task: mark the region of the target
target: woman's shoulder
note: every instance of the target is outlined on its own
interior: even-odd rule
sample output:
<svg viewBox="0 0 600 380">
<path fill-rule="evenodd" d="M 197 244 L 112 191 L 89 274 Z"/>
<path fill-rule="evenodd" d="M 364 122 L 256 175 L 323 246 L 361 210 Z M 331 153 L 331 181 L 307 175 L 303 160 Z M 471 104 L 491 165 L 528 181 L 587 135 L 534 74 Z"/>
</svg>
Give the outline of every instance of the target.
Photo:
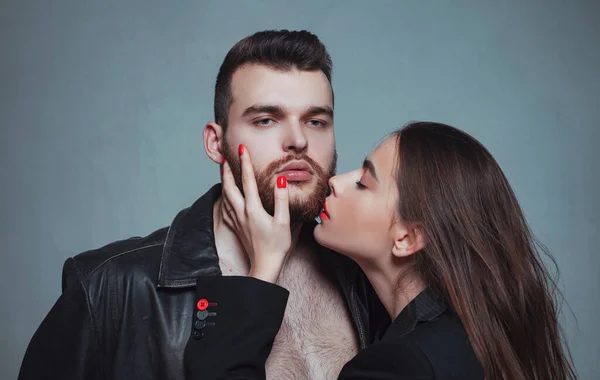
<svg viewBox="0 0 600 380">
<path fill-rule="evenodd" d="M 389 379 L 394 378 L 431 380 L 436 379 L 434 371 L 426 355 L 420 350 L 419 346 L 409 340 L 403 339 L 376 343 L 366 348 L 345 365 L 340 374 L 339 379 L 355 379 L 359 378 L 378 379 Z"/>
<path fill-rule="evenodd" d="M 433 371 L 436 379 L 483 379 L 483 372 L 464 328 L 458 317 L 451 310 L 447 310 L 431 321 L 416 325 L 411 331 L 402 336 L 396 336 L 389 340 L 394 341 L 398 346 L 409 347 L 413 350 L 417 350 L 425 356 Z"/>
<path fill-rule="evenodd" d="M 483 372 L 470 345 L 465 331 L 459 319 L 451 311 L 447 310 L 431 321 L 418 324 L 409 331 L 405 331 L 401 334 L 394 330 L 393 324 L 383 340 L 368 347 L 362 351 L 344 367 L 339 379 L 352 378 L 386 379 L 390 378 L 452 380 L 456 379 L 483 380 Z"/>
<path fill-rule="evenodd" d="M 483 372 L 460 321 L 451 311 L 447 310 L 431 321 L 418 324 L 408 331 L 394 331 L 395 325 L 392 325 L 383 340 L 368 347 L 362 351 L 351 361 L 345 366 L 340 375 L 340 379 L 353 378 L 386 379 L 390 378 L 452 380 L 456 379 L 483 380 Z"/>
</svg>

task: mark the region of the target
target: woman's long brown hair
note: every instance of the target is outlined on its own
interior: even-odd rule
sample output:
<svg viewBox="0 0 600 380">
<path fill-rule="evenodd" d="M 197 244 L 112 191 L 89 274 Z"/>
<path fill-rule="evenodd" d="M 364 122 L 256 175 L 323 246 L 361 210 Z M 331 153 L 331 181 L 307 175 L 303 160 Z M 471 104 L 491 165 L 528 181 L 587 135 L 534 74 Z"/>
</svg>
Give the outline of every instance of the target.
<svg viewBox="0 0 600 380">
<path fill-rule="evenodd" d="M 541 252 L 548 253 L 544 247 L 536 242 L 512 189 L 498 164 L 486 148 L 470 135 L 448 125 L 415 121 L 394 133 L 398 144 L 398 163 L 397 180 L 399 192 L 399 214 L 402 221 L 417 223 L 424 231 L 427 243 L 425 248 L 415 255 L 415 268 L 429 286 L 447 299 L 461 320 L 487 380 L 503 379 L 512 380 L 546 380 L 577 379 L 558 321 L 558 303 L 560 294 L 554 281 L 541 260 Z"/>
</svg>

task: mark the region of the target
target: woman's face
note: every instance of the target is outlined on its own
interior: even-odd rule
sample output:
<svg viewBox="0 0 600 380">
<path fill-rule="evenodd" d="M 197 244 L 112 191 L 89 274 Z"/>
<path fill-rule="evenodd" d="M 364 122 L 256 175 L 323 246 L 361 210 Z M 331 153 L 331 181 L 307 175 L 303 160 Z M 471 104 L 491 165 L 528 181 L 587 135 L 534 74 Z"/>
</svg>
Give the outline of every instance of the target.
<svg viewBox="0 0 600 380">
<path fill-rule="evenodd" d="M 370 261 L 390 255 L 394 240 L 392 225 L 397 224 L 396 211 L 399 196 L 395 175 L 397 164 L 397 137 L 389 137 L 384 141 L 366 158 L 362 167 L 350 172 L 332 177 L 329 182 L 331 189 L 331 193 L 326 199 L 324 207 L 325 211 L 320 215 L 322 223 L 315 228 L 314 235 L 317 242 L 322 245 L 359 261 Z"/>
</svg>

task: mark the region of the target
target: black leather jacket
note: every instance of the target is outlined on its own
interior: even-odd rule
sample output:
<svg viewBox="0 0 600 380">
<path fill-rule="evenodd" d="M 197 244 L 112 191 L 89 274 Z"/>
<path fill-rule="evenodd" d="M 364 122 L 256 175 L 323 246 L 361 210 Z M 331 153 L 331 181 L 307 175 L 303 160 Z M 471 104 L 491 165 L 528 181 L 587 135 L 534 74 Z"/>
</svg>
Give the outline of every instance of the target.
<svg viewBox="0 0 600 380">
<path fill-rule="evenodd" d="M 195 308 L 195 289 L 197 276 L 221 275 L 213 232 L 213 205 L 221 193 L 221 185 L 215 185 L 190 207 L 179 212 L 170 227 L 160 229 L 145 237 L 137 237 L 115 242 L 99 249 L 85 252 L 67 260 L 64 265 L 61 295 L 32 338 L 22 363 L 19 379 L 184 379 L 183 352 L 191 334 Z M 367 347 L 389 323 L 389 319 L 365 277 L 356 264 L 335 252 L 327 251 L 321 255 L 324 264 L 337 279 L 354 322 L 361 348 Z"/>
</svg>

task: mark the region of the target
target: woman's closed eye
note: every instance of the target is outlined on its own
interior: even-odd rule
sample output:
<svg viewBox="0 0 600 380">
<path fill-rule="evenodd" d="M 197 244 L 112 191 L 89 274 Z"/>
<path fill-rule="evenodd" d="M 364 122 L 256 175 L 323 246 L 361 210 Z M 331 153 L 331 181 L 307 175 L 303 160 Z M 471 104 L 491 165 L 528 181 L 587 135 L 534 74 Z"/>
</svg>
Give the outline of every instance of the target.
<svg viewBox="0 0 600 380">
<path fill-rule="evenodd" d="M 365 189 L 367 188 L 359 179 L 357 182 L 356 180 L 356 185 L 358 189 Z"/>
</svg>

